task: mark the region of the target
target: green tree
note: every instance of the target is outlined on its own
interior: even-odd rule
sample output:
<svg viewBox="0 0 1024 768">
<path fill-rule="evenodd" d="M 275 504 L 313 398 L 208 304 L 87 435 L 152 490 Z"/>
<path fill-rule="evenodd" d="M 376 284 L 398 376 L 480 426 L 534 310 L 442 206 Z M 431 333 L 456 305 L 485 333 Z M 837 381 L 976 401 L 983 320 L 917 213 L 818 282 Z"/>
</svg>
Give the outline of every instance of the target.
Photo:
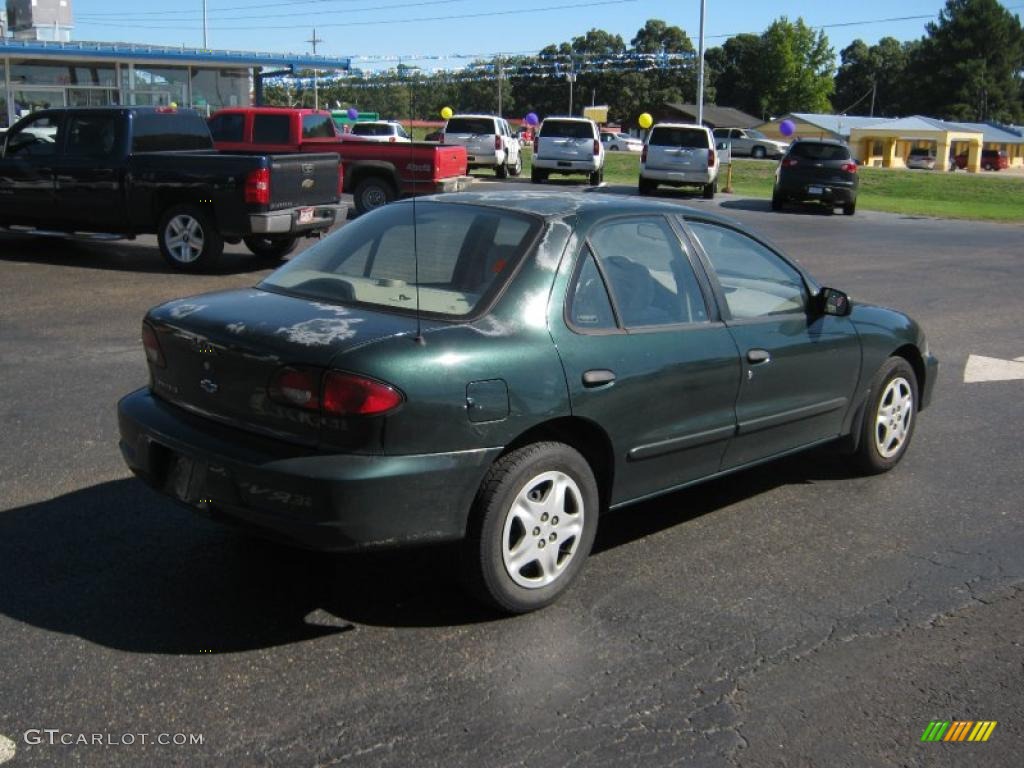
<svg viewBox="0 0 1024 768">
<path fill-rule="evenodd" d="M 676 26 L 669 26 L 664 21 L 657 19 L 649 19 L 631 40 L 630 45 L 633 51 L 640 53 L 691 53 L 695 50 L 692 42 L 684 30 Z"/>
<path fill-rule="evenodd" d="M 823 112 L 831 108 L 829 98 L 833 91 L 834 53 L 823 31 L 816 32 L 800 18 L 794 23 L 781 16 L 761 35 L 760 70 L 761 89 L 760 101 L 763 112 L 774 115 L 796 111 Z"/>
<path fill-rule="evenodd" d="M 756 116 L 768 117 L 763 112 L 761 101 L 762 89 L 760 67 L 762 40 L 758 34 L 740 34 L 727 39 L 723 46 L 707 49 L 705 57 L 707 79 L 716 91 L 716 103 L 722 106 L 730 106 Z"/>
<path fill-rule="evenodd" d="M 891 37 L 884 37 L 875 45 L 869 46 L 859 38 L 841 51 L 841 64 L 835 76 L 835 90 L 831 99 L 835 111 L 891 117 L 907 114 L 909 106 L 914 100 L 913 91 L 917 88 L 912 78 L 907 75 L 911 55 L 917 44 L 913 42 L 903 43 Z"/>
</svg>

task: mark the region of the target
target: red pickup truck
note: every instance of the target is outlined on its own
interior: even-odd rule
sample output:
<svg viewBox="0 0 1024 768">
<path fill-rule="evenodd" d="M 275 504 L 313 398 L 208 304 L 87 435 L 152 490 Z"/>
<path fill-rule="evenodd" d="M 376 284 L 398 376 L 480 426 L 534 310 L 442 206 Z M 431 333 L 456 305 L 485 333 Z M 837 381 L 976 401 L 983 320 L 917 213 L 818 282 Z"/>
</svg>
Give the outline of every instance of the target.
<svg viewBox="0 0 1024 768">
<path fill-rule="evenodd" d="M 248 107 L 220 109 L 209 118 L 209 125 L 216 149 L 223 152 L 284 153 L 312 153 L 335 152 L 342 158 L 342 191 L 353 195 L 356 209 L 359 214 L 388 203 L 400 196 L 463 190 L 472 180 L 467 175 L 467 156 L 464 147 L 438 145 L 424 142 L 402 143 L 369 142 L 342 137 L 328 111 L 271 107 Z"/>
</svg>

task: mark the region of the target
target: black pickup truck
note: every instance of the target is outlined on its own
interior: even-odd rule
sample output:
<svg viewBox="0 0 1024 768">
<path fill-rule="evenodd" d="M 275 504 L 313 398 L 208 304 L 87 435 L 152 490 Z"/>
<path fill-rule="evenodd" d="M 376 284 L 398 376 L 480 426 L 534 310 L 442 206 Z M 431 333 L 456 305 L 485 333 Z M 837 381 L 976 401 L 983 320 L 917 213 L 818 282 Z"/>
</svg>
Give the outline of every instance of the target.
<svg viewBox="0 0 1024 768">
<path fill-rule="evenodd" d="M 171 108 L 113 107 L 56 109 L 36 112 L 13 125 L 4 138 L 0 158 L 0 227 L 70 233 L 103 233 L 121 235 L 156 234 L 164 258 L 176 268 L 194 271 L 211 267 L 223 252 L 224 242 L 244 242 L 256 255 L 277 260 L 292 250 L 298 236 L 318 234 L 334 225 L 339 199 L 339 160 L 337 154 L 275 155 L 230 155 L 216 152 L 205 121 L 196 111 Z"/>
</svg>

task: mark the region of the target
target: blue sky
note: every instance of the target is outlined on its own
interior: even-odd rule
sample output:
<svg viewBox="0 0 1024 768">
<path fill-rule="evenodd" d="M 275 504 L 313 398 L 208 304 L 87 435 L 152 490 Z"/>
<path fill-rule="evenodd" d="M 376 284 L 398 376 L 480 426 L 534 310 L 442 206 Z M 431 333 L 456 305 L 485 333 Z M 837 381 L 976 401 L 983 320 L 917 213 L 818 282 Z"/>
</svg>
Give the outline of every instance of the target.
<svg viewBox="0 0 1024 768">
<path fill-rule="evenodd" d="M 683 28 L 697 44 L 700 0 L 670 2 L 647 0 L 517 0 L 500 4 L 475 0 L 208 0 L 208 41 L 211 48 L 285 52 L 308 51 L 312 28 L 316 25 L 320 53 L 339 56 L 404 57 L 528 52 L 579 35 L 594 27 L 621 34 L 627 43 L 647 18 L 659 18 Z M 887 34 L 904 40 L 922 36 L 927 18 L 883 22 L 875 20 L 936 15 L 944 0 L 862 0 L 858 4 L 799 0 L 776 3 L 765 0 L 707 0 L 707 45 L 718 45 L 730 34 L 762 31 L 776 16 L 803 17 L 811 26 L 827 25 L 825 31 L 837 53 L 857 36 L 870 43 Z M 160 0 L 144 3 L 127 0 L 72 0 L 76 19 L 74 39 L 196 46 L 202 45 L 202 0 Z M 426 68 L 458 66 L 459 58 L 448 62 L 425 60 L 420 63 Z M 1024 0 L 1003 0 L 1003 4 L 1018 14 L 1024 13 Z M 473 16 L 511 10 L 507 15 Z"/>
</svg>

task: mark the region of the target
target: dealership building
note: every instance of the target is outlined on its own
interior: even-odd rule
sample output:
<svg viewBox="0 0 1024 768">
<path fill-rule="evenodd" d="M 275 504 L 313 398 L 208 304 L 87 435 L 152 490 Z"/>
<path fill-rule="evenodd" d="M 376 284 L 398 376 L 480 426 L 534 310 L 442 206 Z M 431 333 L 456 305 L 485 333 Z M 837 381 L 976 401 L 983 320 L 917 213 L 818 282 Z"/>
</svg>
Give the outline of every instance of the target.
<svg viewBox="0 0 1024 768">
<path fill-rule="evenodd" d="M 207 113 L 224 106 L 244 106 L 261 102 L 263 79 L 313 69 L 323 72 L 348 71 L 351 60 L 304 54 L 278 54 L 127 44 L 71 42 L 72 19 L 70 0 L 7 0 L 4 35 L 0 39 L 0 127 L 6 128 L 21 116 L 48 107 L 119 105 L 167 105 L 190 106 Z"/>
</svg>

